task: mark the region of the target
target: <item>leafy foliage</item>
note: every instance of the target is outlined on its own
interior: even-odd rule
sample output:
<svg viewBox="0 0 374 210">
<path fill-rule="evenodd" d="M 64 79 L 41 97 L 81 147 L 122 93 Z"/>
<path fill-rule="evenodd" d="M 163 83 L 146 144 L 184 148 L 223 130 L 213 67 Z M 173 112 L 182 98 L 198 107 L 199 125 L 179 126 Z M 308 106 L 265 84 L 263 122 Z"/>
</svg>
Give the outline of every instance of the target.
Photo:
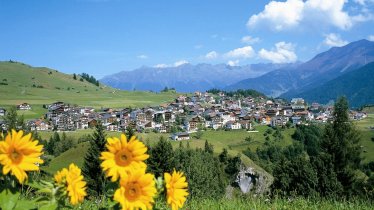
<svg viewBox="0 0 374 210">
<path fill-rule="evenodd" d="M 273 144 L 267 144 L 257 149 L 256 154 L 252 153 L 249 149 L 244 152 L 247 156 L 259 162 L 259 164 L 272 173 L 274 177 L 274 182 L 272 186 L 272 192 L 287 195 L 295 194 L 308 197 L 311 196 L 339 196 L 364 195 L 364 189 L 372 189 L 369 181 L 365 181 L 358 177 L 361 161 L 360 135 L 354 126 L 349 120 L 348 113 L 348 104 L 346 98 L 342 97 L 337 102 L 334 107 L 333 118 L 333 122 L 328 123 L 323 130 L 319 126 L 311 125 L 307 126 L 303 125 L 297 126 L 295 133 L 291 136 L 295 140 L 292 145 L 282 148 Z M 277 138 L 277 131 L 272 134 Z M 366 171 L 370 171 L 368 166 Z"/>
<path fill-rule="evenodd" d="M 205 149 L 191 149 L 187 141 L 187 148 L 184 148 L 182 142 L 180 144 L 178 148 L 174 151 L 170 142 L 163 138 L 161 138 L 154 146 L 149 146 L 149 159 L 147 160 L 148 170 L 158 176 L 158 174 L 162 174 L 162 171 L 171 171 L 175 169 L 179 171 L 183 171 L 187 178 L 188 179 L 190 196 L 194 198 L 219 198 L 224 195 L 226 186 L 234 181 L 238 172 L 239 172 L 241 161 L 240 156 L 230 157 L 225 149 L 218 157 L 214 154 L 214 149 L 212 145 L 205 141 Z"/>
<path fill-rule="evenodd" d="M 146 161 L 148 166 L 148 170 L 155 174 L 156 177 L 161 176 L 162 176 L 163 172 L 171 172 L 175 167 L 174 156 L 174 152 L 171 143 L 168 141 L 163 137 L 161 137 L 159 141 L 154 147 L 150 147 L 148 152 L 150 156 L 148 160 Z"/>
<path fill-rule="evenodd" d="M 15 106 L 12 106 L 6 113 L 6 114 L 4 117 L 4 122 L 6 126 L 6 128 L 5 132 L 8 132 L 12 130 L 13 129 L 17 131 L 21 130 L 28 131 L 30 130 L 25 123 L 23 115 L 19 116 L 18 117 L 17 111 Z"/>
<path fill-rule="evenodd" d="M 163 92 L 167 92 L 171 91 L 172 92 L 176 92 L 176 89 L 174 88 L 170 88 L 166 87 L 162 90 L 160 91 Z"/>
<path fill-rule="evenodd" d="M 332 124 L 327 124 L 325 128 L 325 133 L 321 143 L 323 153 L 327 155 L 331 161 L 338 180 L 342 185 L 346 194 L 352 193 L 352 186 L 356 179 L 355 175 L 355 171 L 360 167 L 361 159 L 361 149 L 359 144 L 360 138 L 359 133 L 351 122 L 349 122 L 348 109 L 348 103 L 346 97 L 341 97 L 337 102 L 334 107 L 334 111 L 333 116 L 334 120 Z"/>
<path fill-rule="evenodd" d="M 188 179 L 190 196 L 193 198 L 216 198 L 220 197 L 224 194 L 227 183 L 227 179 L 225 174 L 223 165 L 220 163 L 219 159 L 212 154 L 199 149 L 194 150 L 190 149 L 178 148 L 175 153 L 176 163 L 176 169 L 183 171 Z"/>
<path fill-rule="evenodd" d="M 76 144 L 72 137 L 68 137 L 65 132 L 63 132 L 61 138 L 60 135 L 56 132 L 54 132 L 53 137 L 52 135 L 47 143 L 46 142 L 44 147 L 46 152 L 51 155 L 55 156 L 59 156 L 62 153 L 68 150 L 74 146 L 76 145 Z"/>
</svg>

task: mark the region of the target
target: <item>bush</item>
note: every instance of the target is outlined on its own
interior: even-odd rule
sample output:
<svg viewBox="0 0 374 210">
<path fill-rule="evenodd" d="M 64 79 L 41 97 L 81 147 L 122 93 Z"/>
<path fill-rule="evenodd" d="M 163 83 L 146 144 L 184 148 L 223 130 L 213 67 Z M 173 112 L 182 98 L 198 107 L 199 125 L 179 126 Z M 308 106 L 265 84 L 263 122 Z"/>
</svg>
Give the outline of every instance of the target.
<svg viewBox="0 0 374 210">
<path fill-rule="evenodd" d="M 250 136 L 249 136 L 245 138 L 245 141 L 248 142 L 248 143 L 253 141 L 253 138 Z"/>
<path fill-rule="evenodd" d="M 176 168 L 184 172 L 188 180 L 190 196 L 193 198 L 218 198 L 223 196 L 228 182 L 227 178 L 225 174 L 223 165 L 220 163 L 219 159 L 212 154 L 199 149 L 194 150 L 190 149 L 178 148 L 175 155 L 176 163 Z"/>
<path fill-rule="evenodd" d="M 148 170 L 156 175 L 156 177 L 160 176 L 164 172 L 171 172 L 175 167 L 174 156 L 174 152 L 171 143 L 163 137 L 160 137 L 160 139 L 156 145 L 152 147 L 149 147 L 149 151 L 148 152 L 150 156 L 148 160 L 146 162 L 148 165 Z"/>
</svg>

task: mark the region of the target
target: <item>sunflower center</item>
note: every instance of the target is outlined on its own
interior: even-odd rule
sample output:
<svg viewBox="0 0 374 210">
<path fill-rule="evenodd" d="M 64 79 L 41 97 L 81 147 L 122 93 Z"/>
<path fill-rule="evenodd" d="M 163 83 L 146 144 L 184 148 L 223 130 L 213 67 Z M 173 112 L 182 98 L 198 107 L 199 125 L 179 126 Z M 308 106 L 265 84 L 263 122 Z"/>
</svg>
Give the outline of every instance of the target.
<svg viewBox="0 0 374 210">
<path fill-rule="evenodd" d="M 139 185 L 136 183 L 129 183 L 128 187 L 127 185 L 127 190 L 125 191 L 125 195 L 127 199 L 128 200 L 132 201 L 137 199 L 141 193 L 141 191 Z"/>
<path fill-rule="evenodd" d="M 115 156 L 116 163 L 121 166 L 126 166 L 130 163 L 132 158 L 132 154 L 128 151 L 127 150 L 123 150 L 118 152 L 117 152 Z"/>
<path fill-rule="evenodd" d="M 10 158 L 12 161 L 13 162 L 18 164 L 19 163 L 22 161 L 23 155 L 16 150 L 14 148 L 10 153 Z"/>
</svg>

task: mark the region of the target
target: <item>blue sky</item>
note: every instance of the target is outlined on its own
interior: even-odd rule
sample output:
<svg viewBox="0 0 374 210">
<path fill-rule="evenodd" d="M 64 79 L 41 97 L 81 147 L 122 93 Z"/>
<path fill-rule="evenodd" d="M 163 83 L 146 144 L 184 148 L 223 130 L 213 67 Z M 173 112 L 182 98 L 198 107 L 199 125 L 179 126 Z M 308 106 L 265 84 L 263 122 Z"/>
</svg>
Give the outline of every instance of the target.
<svg viewBox="0 0 374 210">
<path fill-rule="evenodd" d="M 141 0 L 31 0 L 0 0 L 0 60 L 16 60 L 35 66 L 44 66 L 54 68 L 66 73 L 77 73 L 86 72 L 99 78 L 103 76 L 125 70 L 132 70 L 143 65 L 163 67 L 180 65 L 184 63 L 226 63 L 232 65 L 242 65 L 251 63 L 268 62 L 278 63 L 308 60 L 318 53 L 326 50 L 333 46 L 342 46 L 349 42 L 361 39 L 370 39 L 374 41 L 374 0 L 289 0 L 285 1 L 243 0 L 177 0 L 161 0 L 157 1 Z"/>
</svg>

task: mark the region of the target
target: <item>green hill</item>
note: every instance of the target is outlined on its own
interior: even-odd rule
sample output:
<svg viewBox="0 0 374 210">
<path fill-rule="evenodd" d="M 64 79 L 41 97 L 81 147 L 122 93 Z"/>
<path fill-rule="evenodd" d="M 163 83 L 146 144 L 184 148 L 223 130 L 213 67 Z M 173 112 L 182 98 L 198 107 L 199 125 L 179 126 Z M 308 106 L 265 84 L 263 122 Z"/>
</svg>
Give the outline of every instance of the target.
<svg viewBox="0 0 374 210">
<path fill-rule="evenodd" d="M 164 93 L 158 93 L 134 91 L 124 91 L 116 89 L 100 84 L 99 87 L 86 81 L 80 81 L 81 76 L 77 76 L 77 80 L 74 80 L 72 75 L 65 74 L 55 70 L 43 67 L 33 67 L 22 63 L 10 61 L 11 62 L 0 62 L 0 106 L 6 107 L 19 104 L 25 102 L 31 104 L 33 109 L 24 113 L 26 117 L 37 117 L 42 110 L 42 104 L 52 103 L 58 101 L 63 101 L 72 104 L 77 104 L 83 106 L 91 106 L 96 108 L 105 107 L 120 108 L 118 107 L 156 105 L 171 101 L 177 96 L 177 93 L 168 92 Z"/>
</svg>

